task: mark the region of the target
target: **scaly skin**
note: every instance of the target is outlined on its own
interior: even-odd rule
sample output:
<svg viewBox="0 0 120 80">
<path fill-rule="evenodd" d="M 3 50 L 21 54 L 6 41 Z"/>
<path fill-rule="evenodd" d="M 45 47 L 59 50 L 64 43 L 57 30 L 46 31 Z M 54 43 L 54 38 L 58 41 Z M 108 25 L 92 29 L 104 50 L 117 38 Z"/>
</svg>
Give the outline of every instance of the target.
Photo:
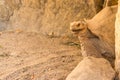
<svg viewBox="0 0 120 80">
<path fill-rule="evenodd" d="M 114 56 L 110 54 L 112 53 L 109 51 L 109 47 L 108 47 L 107 43 L 103 42 L 105 41 L 100 40 L 100 38 L 92 33 L 88 28 L 87 21 L 86 23 L 83 19 L 83 21 L 72 22 L 70 25 L 70 29 L 74 34 L 78 36 L 80 42 L 81 48 L 81 52 L 83 57 L 91 56 L 95 57 L 99 57 L 97 58 L 102 57 L 103 57 L 110 61 L 113 66 L 114 63 Z"/>
<path fill-rule="evenodd" d="M 83 21 L 77 21 L 79 22 L 75 22 L 71 23 L 70 28 L 71 31 L 76 35 L 77 35 L 80 41 L 81 45 L 81 50 L 83 57 L 90 56 L 98 57 L 102 57 L 101 54 L 99 47 L 101 47 L 99 45 L 100 41 L 98 37 L 91 33 L 91 31 L 87 28 L 87 24 Z"/>
</svg>

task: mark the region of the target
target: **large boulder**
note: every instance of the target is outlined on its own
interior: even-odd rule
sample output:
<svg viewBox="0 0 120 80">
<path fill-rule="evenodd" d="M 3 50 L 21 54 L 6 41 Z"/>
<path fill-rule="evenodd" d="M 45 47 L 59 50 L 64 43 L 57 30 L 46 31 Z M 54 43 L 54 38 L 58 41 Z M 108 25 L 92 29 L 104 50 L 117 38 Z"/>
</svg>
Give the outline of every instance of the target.
<svg viewBox="0 0 120 80">
<path fill-rule="evenodd" d="M 110 63 L 106 60 L 103 58 L 97 58 L 91 57 L 87 57 L 83 59 L 74 70 L 70 73 L 66 79 L 67 80 L 114 80 L 115 74 L 115 72 L 110 65 Z"/>
<path fill-rule="evenodd" d="M 116 42 L 115 46 L 116 58 L 116 65 L 115 63 L 116 70 L 119 74 L 119 80 L 120 78 L 120 0 L 119 0 L 118 5 L 118 11 L 116 17 L 115 31 L 115 44 Z"/>
<path fill-rule="evenodd" d="M 59 35 L 64 34 L 69 32 L 68 27 L 69 27 L 69 23 L 75 20 L 79 20 L 81 18 L 87 17 L 85 18 L 91 18 L 95 15 L 102 9 L 103 5 L 103 0 L 69 0 L 5 0 L 5 5 L 9 7 L 13 14 L 10 18 L 9 26 L 13 28 L 14 29 L 22 29 L 28 31 L 37 31 L 48 34 L 52 32 Z"/>
</svg>

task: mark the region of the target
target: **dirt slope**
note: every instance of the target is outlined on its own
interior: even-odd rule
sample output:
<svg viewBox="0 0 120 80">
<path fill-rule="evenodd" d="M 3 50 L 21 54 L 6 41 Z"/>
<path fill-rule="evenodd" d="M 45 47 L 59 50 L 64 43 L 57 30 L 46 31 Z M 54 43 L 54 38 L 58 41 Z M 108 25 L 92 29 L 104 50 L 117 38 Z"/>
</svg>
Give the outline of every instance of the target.
<svg viewBox="0 0 120 80">
<path fill-rule="evenodd" d="M 19 32 L 10 31 L 8 32 L 3 32 L 1 36 L 0 34 L 0 79 L 3 80 L 65 80 L 65 78 L 78 63 L 82 58 L 80 53 L 80 49 L 79 49 L 75 46 L 73 46 L 63 45 L 60 38 L 55 38 L 45 37 L 45 36 L 38 33 L 26 32 L 28 33 L 24 32 L 19 33 Z"/>
</svg>

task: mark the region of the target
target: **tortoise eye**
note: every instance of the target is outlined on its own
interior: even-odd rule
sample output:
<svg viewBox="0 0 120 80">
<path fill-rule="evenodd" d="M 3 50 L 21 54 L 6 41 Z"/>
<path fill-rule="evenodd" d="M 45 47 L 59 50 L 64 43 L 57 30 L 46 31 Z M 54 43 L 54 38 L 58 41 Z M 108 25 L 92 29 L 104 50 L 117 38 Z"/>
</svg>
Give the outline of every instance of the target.
<svg viewBox="0 0 120 80">
<path fill-rule="evenodd" d="M 80 26 L 80 23 L 78 23 L 77 26 Z"/>
</svg>

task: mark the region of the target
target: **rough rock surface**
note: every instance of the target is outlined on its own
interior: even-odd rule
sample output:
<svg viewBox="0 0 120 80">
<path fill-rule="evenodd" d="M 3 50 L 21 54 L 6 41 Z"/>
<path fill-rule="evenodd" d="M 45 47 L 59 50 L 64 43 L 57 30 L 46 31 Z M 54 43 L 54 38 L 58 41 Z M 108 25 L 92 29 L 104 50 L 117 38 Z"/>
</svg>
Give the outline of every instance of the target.
<svg viewBox="0 0 120 80">
<path fill-rule="evenodd" d="M 103 5 L 103 0 L 73 0 L 75 1 L 67 0 L 5 0 L 5 6 L 8 6 L 9 10 L 11 11 L 10 14 L 11 17 L 10 18 L 9 26 L 11 27 L 11 25 L 13 29 L 22 29 L 28 31 L 37 31 L 48 34 L 52 32 L 53 32 L 58 35 L 61 34 L 67 33 L 68 31 L 69 23 L 75 20 L 79 20 L 81 18 L 91 18 L 102 9 Z"/>
<path fill-rule="evenodd" d="M 7 22 L 0 22 L 0 31 L 2 31 L 6 29 L 7 27 Z"/>
<path fill-rule="evenodd" d="M 118 0 L 104 0 L 104 6 L 103 4 L 104 7 L 116 5 L 118 4 Z"/>
<path fill-rule="evenodd" d="M 116 17 L 115 30 L 115 47 L 116 57 L 116 61 L 115 68 L 116 66 L 116 71 L 118 71 L 119 75 L 119 80 L 120 78 L 120 0 L 119 0 L 118 5 L 118 11 Z"/>
<path fill-rule="evenodd" d="M 97 58 L 91 57 L 88 57 L 84 58 L 72 72 L 71 75 L 70 73 L 66 79 L 67 80 L 113 80 L 115 76 L 115 72 L 110 65 L 108 61 L 103 58 Z"/>
<path fill-rule="evenodd" d="M 22 29 L 28 31 L 37 31 L 41 32 L 45 34 L 49 34 L 49 33 L 53 32 L 57 35 L 63 34 L 69 32 L 68 29 L 69 23 L 75 20 L 79 20 L 81 18 L 91 18 L 103 8 L 103 5 L 106 0 L 73 0 L 75 1 L 67 0 L 0 0 L 0 20 L 4 20 L 8 21 L 9 19 L 9 27 L 13 29 Z M 117 4 L 117 0 L 109 0 L 109 4 L 112 5 L 113 5 Z"/>
</svg>

